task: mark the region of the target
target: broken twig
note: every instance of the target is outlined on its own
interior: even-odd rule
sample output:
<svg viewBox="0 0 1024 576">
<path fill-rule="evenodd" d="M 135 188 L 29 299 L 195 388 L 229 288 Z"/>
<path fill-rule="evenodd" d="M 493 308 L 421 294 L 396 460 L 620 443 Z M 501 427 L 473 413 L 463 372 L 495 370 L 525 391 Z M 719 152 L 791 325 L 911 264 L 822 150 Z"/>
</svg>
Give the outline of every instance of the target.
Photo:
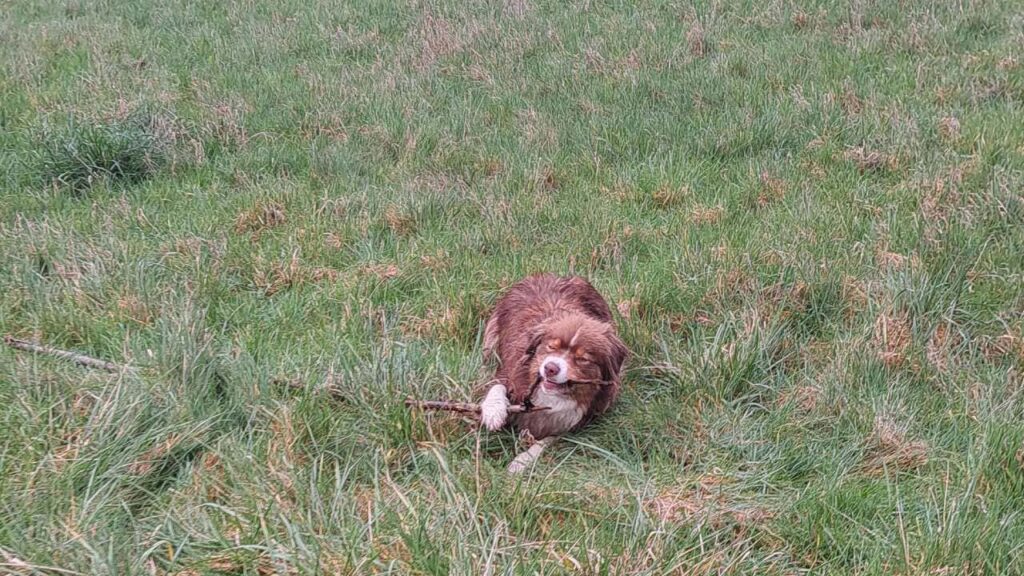
<svg viewBox="0 0 1024 576">
<path fill-rule="evenodd" d="M 441 410 L 465 413 L 480 414 L 480 404 L 461 402 L 419 400 L 411 399 L 405 399 L 405 405 L 411 407 L 416 407 L 426 410 Z M 509 405 L 507 409 L 508 413 L 521 413 L 539 411 L 548 409 L 548 407 L 534 407 L 517 404 Z"/>
<path fill-rule="evenodd" d="M 4 343 L 10 347 L 19 350 L 54 356 L 87 367 L 112 372 L 119 372 L 126 368 L 125 366 L 112 362 L 99 359 L 69 351 L 59 349 L 23 340 L 17 339 L 9 335 L 4 335 Z"/>
</svg>

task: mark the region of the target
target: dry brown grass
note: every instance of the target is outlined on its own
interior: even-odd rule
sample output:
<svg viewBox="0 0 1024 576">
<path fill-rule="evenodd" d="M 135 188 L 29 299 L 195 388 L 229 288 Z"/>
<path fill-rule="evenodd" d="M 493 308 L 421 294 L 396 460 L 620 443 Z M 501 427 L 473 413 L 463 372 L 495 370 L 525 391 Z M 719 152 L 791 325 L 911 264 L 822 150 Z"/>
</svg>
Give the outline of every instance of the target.
<svg viewBox="0 0 1024 576">
<path fill-rule="evenodd" d="M 878 414 L 875 419 L 871 437 L 868 440 L 868 449 L 860 470 L 869 475 L 880 475 L 900 471 L 912 470 L 923 466 L 928 462 L 929 446 L 927 442 L 908 438 L 908 426 L 884 414 Z"/>
<path fill-rule="evenodd" d="M 237 234 L 249 233 L 253 241 L 257 241 L 264 231 L 284 224 L 287 220 L 283 204 L 275 201 L 263 201 L 257 203 L 254 207 L 239 214 L 235 220 L 234 229 Z"/>
<path fill-rule="evenodd" d="M 380 281 L 388 281 L 399 277 L 402 273 L 401 269 L 395 264 L 374 263 L 365 265 L 359 270 L 362 275 L 374 277 Z"/>
<path fill-rule="evenodd" d="M 712 224 L 717 224 L 725 217 L 725 209 L 721 205 L 712 207 L 700 206 L 695 207 L 691 212 L 691 221 L 695 224 L 699 225 Z"/>
<path fill-rule="evenodd" d="M 697 480 L 695 487 L 685 489 L 680 485 L 666 488 L 645 502 L 645 508 L 650 515 L 660 522 L 673 524 L 690 523 L 717 529 L 730 525 L 734 525 L 741 530 L 762 525 L 773 517 L 774 513 L 764 507 L 731 499 L 726 486 L 731 481 L 727 478 L 711 475 L 706 475 Z"/>
<path fill-rule="evenodd" d="M 132 294 L 125 294 L 117 298 L 116 305 L 116 312 L 112 313 L 116 317 L 128 320 L 144 326 L 148 326 L 152 324 L 156 315 L 151 306 L 136 295 Z"/>
<path fill-rule="evenodd" d="M 306 270 L 302 265 L 297 252 L 294 252 L 289 260 L 285 262 L 277 261 L 266 263 L 263 259 L 258 257 L 254 265 L 252 276 L 253 285 L 267 296 L 272 296 L 282 290 L 299 285 L 306 277 Z"/>
<path fill-rule="evenodd" d="M 451 257 L 447 251 L 443 249 L 438 249 L 433 253 L 420 256 L 420 265 L 425 269 L 432 272 L 440 272 L 446 270 L 451 264 Z"/>
<path fill-rule="evenodd" d="M 209 574 L 249 574 L 253 573 L 259 576 L 289 576 L 301 573 L 298 568 L 281 558 L 276 558 L 264 552 L 258 554 L 245 551 L 219 553 L 193 561 L 188 562 L 188 566 L 182 570 L 170 573 L 176 576 L 197 576 Z"/>
<path fill-rule="evenodd" d="M 954 331 L 949 323 L 941 323 L 936 328 L 925 347 L 926 358 L 933 367 L 941 372 L 946 372 L 949 368 L 949 361 L 956 361 L 951 349 L 960 344 L 960 336 L 958 332 Z"/>
<path fill-rule="evenodd" d="M 340 250 L 345 244 L 345 240 L 344 236 L 336 232 L 330 232 L 324 235 L 324 246 L 332 250 Z"/>
<path fill-rule="evenodd" d="M 874 331 L 872 344 L 882 362 L 891 367 L 897 367 L 907 362 L 907 356 L 911 342 L 910 320 L 905 312 L 887 312 L 879 315 L 874 324 Z"/>
<path fill-rule="evenodd" d="M 774 177 L 766 171 L 762 171 L 759 177 L 760 187 L 756 202 L 758 207 L 763 208 L 769 205 L 782 200 L 785 196 L 788 185 L 784 180 Z"/>
<path fill-rule="evenodd" d="M 779 402 L 782 406 L 791 403 L 799 410 L 803 412 L 810 412 L 816 409 L 819 405 L 822 399 L 823 391 L 819 385 L 815 384 L 809 384 L 796 387 L 787 393 L 780 395 Z"/>
<path fill-rule="evenodd" d="M 625 320 L 630 320 L 632 316 L 632 311 L 637 308 L 638 300 L 634 298 L 632 299 L 619 301 L 616 305 L 616 307 L 621 317 Z"/>
<path fill-rule="evenodd" d="M 155 444 L 148 450 L 133 462 L 128 468 L 129 473 L 138 476 L 142 476 L 147 474 L 153 470 L 155 464 L 166 458 L 180 443 L 183 437 L 179 434 L 171 434 L 161 442 Z"/>
<path fill-rule="evenodd" d="M 863 173 L 885 171 L 894 171 L 898 169 L 900 165 L 898 157 L 876 150 L 869 150 L 862 146 L 858 146 L 846 150 L 843 154 L 843 158 L 848 161 L 853 163 Z"/>
<path fill-rule="evenodd" d="M 981 346 L 983 355 L 987 358 L 993 360 L 1010 359 L 1014 359 L 1024 365 L 1024 339 L 1017 330 L 1008 327 L 1003 334 L 994 338 L 985 338 L 981 340 Z"/>
<path fill-rule="evenodd" d="M 685 186 L 674 186 L 666 184 L 659 187 L 652 193 L 651 197 L 656 207 L 664 209 L 680 205 L 684 200 L 690 196 L 690 190 Z"/>
<path fill-rule="evenodd" d="M 456 32 L 455 26 L 448 20 L 442 17 L 437 17 L 427 13 L 422 19 L 418 31 L 420 39 L 419 67 L 426 67 L 434 64 L 438 59 L 455 53 L 461 49 L 462 43 Z"/>
<path fill-rule="evenodd" d="M 522 19 L 531 12 L 533 8 L 528 0 L 506 0 L 504 3 L 504 13 L 516 19 Z"/>
<path fill-rule="evenodd" d="M 416 231 L 416 220 L 415 216 L 393 204 L 385 208 L 384 219 L 389 229 L 398 236 L 405 237 L 410 235 Z"/>
<path fill-rule="evenodd" d="M 941 136 L 947 140 L 953 141 L 958 140 L 960 136 L 961 126 L 959 120 L 954 116 L 943 117 L 939 122 L 939 131 Z"/>
<path fill-rule="evenodd" d="M 438 338 L 449 341 L 459 338 L 459 312 L 448 305 L 441 307 L 434 307 L 428 308 L 423 316 L 405 315 L 401 321 L 399 328 L 404 335 L 411 337 L 428 338 Z"/>
<path fill-rule="evenodd" d="M 902 269 L 908 261 L 909 259 L 905 256 L 895 252 L 891 252 L 882 247 L 876 248 L 875 257 L 876 261 L 882 269 L 897 270 Z"/>
<path fill-rule="evenodd" d="M 709 52 L 710 46 L 706 37 L 706 33 L 704 28 L 699 20 L 695 17 L 686 33 L 686 39 L 689 50 L 692 55 L 697 58 L 704 58 Z"/>
</svg>

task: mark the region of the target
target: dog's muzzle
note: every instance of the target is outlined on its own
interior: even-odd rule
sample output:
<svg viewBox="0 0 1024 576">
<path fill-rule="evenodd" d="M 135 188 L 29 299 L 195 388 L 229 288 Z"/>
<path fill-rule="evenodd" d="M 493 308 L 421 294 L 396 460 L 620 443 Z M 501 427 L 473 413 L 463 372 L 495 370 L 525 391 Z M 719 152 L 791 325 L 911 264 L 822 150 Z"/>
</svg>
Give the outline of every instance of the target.
<svg viewBox="0 0 1024 576">
<path fill-rule="evenodd" d="M 554 389 L 565 384 L 568 380 L 568 375 L 569 371 L 567 362 L 564 358 L 557 356 L 547 356 L 541 363 L 538 376 L 543 381 L 543 385 L 549 389 Z"/>
</svg>

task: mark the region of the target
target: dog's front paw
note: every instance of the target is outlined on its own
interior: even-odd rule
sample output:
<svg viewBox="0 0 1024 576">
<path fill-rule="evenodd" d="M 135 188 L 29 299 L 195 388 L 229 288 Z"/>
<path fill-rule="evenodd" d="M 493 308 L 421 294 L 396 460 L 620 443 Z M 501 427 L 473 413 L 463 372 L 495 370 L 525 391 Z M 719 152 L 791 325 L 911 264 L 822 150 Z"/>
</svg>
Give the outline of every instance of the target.
<svg viewBox="0 0 1024 576">
<path fill-rule="evenodd" d="M 556 441 L 556 437 L 550 436 L 537 441 L 528 449 L 517 455 L 509 465 L 507 469 L 508 473 L 515 475 L 521 473 L 532 466 L 539 458 L 542 452 L 550 445 Z"/>
<path fill-rule="evenodd" d="M 481 421 L 488 430 L 494 431 L 499 429 L 505 425 L 507 419 L 509 402 L 508 403 L 506 387 L 499 384 L 490 388 L 485 398 L 481 404 Z"/>
<path fill-rule="evenodd" d="M 507 468 L 508 474 L 516 475 L 521 473 L 533 464 L 532 458 L 526 457 L 517 457 L 511 462 Z"/>
</svg>

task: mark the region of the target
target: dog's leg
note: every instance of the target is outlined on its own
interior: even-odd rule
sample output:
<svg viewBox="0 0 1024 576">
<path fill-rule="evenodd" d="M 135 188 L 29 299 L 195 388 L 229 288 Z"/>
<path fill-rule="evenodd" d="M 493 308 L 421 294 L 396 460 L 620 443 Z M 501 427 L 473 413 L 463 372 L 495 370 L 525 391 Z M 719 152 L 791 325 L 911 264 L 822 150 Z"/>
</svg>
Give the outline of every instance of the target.
<svg viewBox="0 0 1024 576">
<path fill-rule="evenodd" d="M 492 316 L 487 323 L 485 328 L 483 340 L 483 357 L 485 361 L 490 361 L 491 358 L 497 358 L 497 351 L 499 336 L 498 322 L 496 316 Z"/>
<path fill-rule="evenodd" d="M 487 429 L 492 431 L 497 430 L 504 426 L 507 419 L 509 402 L 507 396 L 507 390 L 505 386 L 501 384 L 496 384 L 490 388 L 486 396 L 480 405 L 481 411 L 481 421 Z"/>
<path fill-rule="evenodd" d="M 527 450 L 517 455 L 508 467 L 509 474 L 518 474 L 530 467 L 539 457 L 543 451 L 557 440 L 557 436 L 549 436 L 539 440 L 535 443 Z"/>
</svg>

